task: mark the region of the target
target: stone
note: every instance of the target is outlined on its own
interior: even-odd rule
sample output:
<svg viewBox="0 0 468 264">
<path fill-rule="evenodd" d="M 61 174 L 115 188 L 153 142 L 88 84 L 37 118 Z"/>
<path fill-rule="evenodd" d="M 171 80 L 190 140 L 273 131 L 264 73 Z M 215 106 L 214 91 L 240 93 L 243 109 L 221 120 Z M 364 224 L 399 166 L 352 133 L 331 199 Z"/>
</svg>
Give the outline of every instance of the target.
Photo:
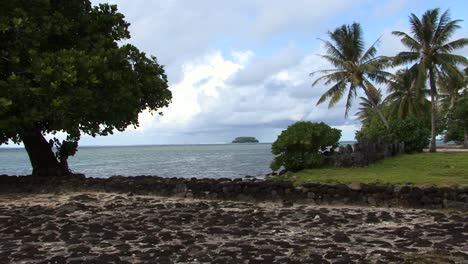
<svg viewBox="0 0 468 264">
<path fill-rule="evenodd" d="M 373 196 L 368 196 L 367 199 L 368 204 L 373 206 L 377 205 L 377 201 L 376 200 Z"/>
<path fill-rule="evenodd" d="M 65 204 L 56 209 L 56 215 L 60 215 L 61 216 L 71 213 L 75 212 L 78 208 L 76 205 L 72 204 Z"/>
<path fill-rule="evenodd" d="M 457 209 L 465 211 L 468 211 L 468 203 L 463 202 L 453 201 L 445 199 L 444 198 L 443 203 L 444 208 L 450 208 Z"/>
<path fill-rule="evenodd" d="M 357 182 L 352 182 L 354 183 L 348 184 L 348 188 L 355 191 L 360 191 L 362 190 L 362 186 L 361 183 Z"/>
</svg>

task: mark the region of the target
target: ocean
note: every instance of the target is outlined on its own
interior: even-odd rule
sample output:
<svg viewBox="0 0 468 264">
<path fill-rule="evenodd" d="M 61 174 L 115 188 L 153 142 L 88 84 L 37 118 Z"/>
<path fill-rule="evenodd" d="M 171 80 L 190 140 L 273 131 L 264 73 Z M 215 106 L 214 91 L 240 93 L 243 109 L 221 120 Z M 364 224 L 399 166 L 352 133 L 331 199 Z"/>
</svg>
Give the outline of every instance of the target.
<svg viewBox="0 0 468 264">
<path fill-rule="evenodd" d="M 69 166 L 74 172 L 83 173 L 88 177 L 106 178 L 115 175 L 131 176 L 144 175 L 156 175 L 164 177 L 207 178 L 221 178 L 225 177 L 232 178 L 243 177 L 247 175 L 259 177 L 271 172 L 269 166 L 273 158 L 271 151 L 271 144 L 221 144 L 217 145 L 161 145 L 141 146 L 79 147 L 77 154 L 69 159 Z M 26 175 L 31 174 L 32 170 L 26 151 L 22 148 L 0 148 L 0 174 L 15 175 Z"/>
</svg>

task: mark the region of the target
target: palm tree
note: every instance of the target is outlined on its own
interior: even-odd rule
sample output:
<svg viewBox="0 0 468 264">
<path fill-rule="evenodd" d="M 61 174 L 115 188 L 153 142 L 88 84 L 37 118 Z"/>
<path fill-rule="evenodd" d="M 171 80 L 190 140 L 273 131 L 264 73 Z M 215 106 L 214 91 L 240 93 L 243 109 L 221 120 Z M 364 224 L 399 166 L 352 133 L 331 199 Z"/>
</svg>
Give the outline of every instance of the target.
<svg viewBox="0 0 468 264">
<path fill-rule="evenodd" d="M 359 103 L 360 107 L 359 106 L 358 111 L 356 114 L 357 119 L 358 119 L 362 122 L 364 122 L 374 117 L 375 115 L 378 119 L 379 118 L 376 112 L 377 107 L 380 110 L 381 98 L 380 94 L 374 96 L 369 99 L 365 97 L 360 97 L 361 102 Z"/>
<path fill-rule="evenodd" d="M 390 108 L 389 113 L 391 119 L 402 119 L 412 115 L 416 117 L 423 117 L 427 115 L 428 111 L 430 111 L 430 102 L 425 98 L 428 92 L 424 87 L 418 86 L 418 82 L 414 81 L 417 74 L 414 69 L 406 69 L 397 71 L 395 75 L 390 79 L 388 87 L 388 94 L 384 101 Z"/>
<path fill-rule="evenodd" d="M 347 117 L 352 104 L 353 99 L 357 96 L 357 90 L 362 89 L 369 100 L 375 106 L 375 110 L 379 117 L 387 128 L 389 127 L 388 123 L 381 110 L 374 103 L 374 101 L 370 99 L 381 95 L 370 81 L 385 82 L 390 74 L 382 70 L 387 66 L 388 59 L 383 57 L 376 57 L 376 45 L 378 40 L 365 51 L 361 27 L 357 22 L 350 25 L 344 25 L 336 29 L 332 32 L 328 32 L 331 41 L 320 40 L 324 43 L 327 50 L 327 55 L 319 55 L 332 64 L 336 68 L 314 72 L 309 75 L 320 73 L 325 74 L 313 82 L 312 87 L 321 81 L 326 85 L 333 85 L 320 98 L 317 103 L 318 105 L 329 99 L 329 108 L 333 107 L 337 102 L 341 100 L 347 90 L 347 95 L 345 117 Z"/>
<path fill-rule="evenodd" d="M 468 64 L 467 58 L 451 53 L 456 49 L 461 48 L 468 44 L 468 38 L 463 38 L 452 41 L 449 41 L 456 29 L 460 28 L 459 23 L 462 20 L 451 20 L 448 9 L 439 17 L 440 10 L 437 8 L 426 11 L 420 20 L 415 14 L 410 14 L 411 35 L 400 31 L 394 31 L 393 34 L 401 38 L 401 42 L 410 50 L 401 52 L 395 57 L 394 64 L 398 65 L 416 62 L 418 73 L 417 81 L 422 84 L 426 82 L 427 77 L 429 78 L 431 105 L 431 122 L 432 132 L 430 148 L 431 153 L 436 151 L 436 146 L 435 142 L 436 136 L 436 116 L 437 112 L 435 99 L 437 93 L 436 80 L 439 73 L 453 70 L 458 63 Z"/>
<path fill-rule="evenodd" d="M 462 72 L 457 70 L 452 72 L 445 72 L 441 73 L 437 82 L 441 92 L 438 96 L 438 101 L 441 111 L 447 113 L 454 107 L 456 102 L 461 95 L 462 91 L 466 86 L 468 82 Z"/>
</svg>

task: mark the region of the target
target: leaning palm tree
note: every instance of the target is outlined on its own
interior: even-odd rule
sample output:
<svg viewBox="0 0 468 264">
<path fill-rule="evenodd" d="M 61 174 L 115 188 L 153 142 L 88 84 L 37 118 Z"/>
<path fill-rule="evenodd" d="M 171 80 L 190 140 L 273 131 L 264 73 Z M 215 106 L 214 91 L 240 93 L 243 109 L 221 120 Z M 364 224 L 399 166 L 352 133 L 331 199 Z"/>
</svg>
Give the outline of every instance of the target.
<svg viewBox="0 0 468 264">
<path fill-rule="evenodd" d="M 332 32 L 328 32 L 331 41 L 321 40 L 324 44 L 327 50 L 327 55 L 319 55 L 332 64 L 336 68 L 332 69 L 322 70 L 309 74 L 311 75 L 318 73 L 324 74 L 313 82 L 313 86 L 322 81 L 327 85 L 333 84 L 320 98 L 317 103 L 317 106 L 329 99 L 329 108 L 333 107 L 347 93 L 345 117 L 347 117 L 352 104 L 353 99 L 357 96 L 357 90 L 362 89 L 369 100 L 374 106 L 377 114 L 387 128 L 389 127 L 388 123 L 382 112 L 377 106 L 371 98 L 380 96 L 380 94 L 371 81 L 384 82 L 391 74 L 384 71 L 387 64 L 388 59 L 384 57 L 376 57 L 376 45 L 378 40 L 365 51 L 361 27 L 357 22 L 350 25 L 344 25 L 336 29 Z"/>
<path fill-rule="evenodd" d="M 428 76 L 429 79 L 431 104 L 431 122 L 432 132 L 430 149 L 431 153 L 436 151 L 436 117 L 437 113 L 436 102 L 436 96 L 437 92 L 436 83 L 436 79 L 441 72 L 445 72 L 453 70 L 458 63 L 468 64 L 467 59 L 463 56 L 452 54 L 455 49 L 461 48 L 468 44 L 468 38 L 463 38 L 451 41 L 450 40 L 453 34 L 460 26 L 458 25 L 461 20 L 451 20 L 448 10 L 439 16 L 440 9 L 436 8 L 431 10 L 426 11 L 420 20 L 415 14 L 410 14 L 411 35 L 400 31 L 394 31 L 393 34 L 401 38 L 401 42 L 410 50 L 401 52 L 396 56 L 394 61 L 395 65 L 400 65 L 415 62 L 418 69 L 418 74 L 417 81 L 424 84 Z"/>
<path fill-rule="evenodd" d="M 428 111 L 430 111 L 430 103 L 426 98 L 428 91 L 424 86 L 420 86 L 415 80 L 417 73 L 414 68 L 412 69 L 406 69 L 397 71 L 395 75 L 389 80 L 388 91 L 389 93 L 384 101 L 389 107 L 389 119 L 403 119 L 409 116 L 414 116 L 420 118 L 427 116 Z"/>
</svg>

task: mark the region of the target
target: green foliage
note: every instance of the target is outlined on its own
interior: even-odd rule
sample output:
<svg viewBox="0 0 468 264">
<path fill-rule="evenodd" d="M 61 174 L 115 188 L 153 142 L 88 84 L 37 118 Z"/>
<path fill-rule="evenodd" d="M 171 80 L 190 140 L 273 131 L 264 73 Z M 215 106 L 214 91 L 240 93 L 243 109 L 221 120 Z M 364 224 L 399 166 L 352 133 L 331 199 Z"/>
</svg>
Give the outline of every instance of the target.
<svg viewBox="0 0 468 264">
<path fill-rule="evenodd" d="M 123 131 L 129 126 L 138 126 L 138 114 L 146 109 L 155 111 L 169 104 L 171 96 L 163 66 L 159 65 L 155 57 L 148 57 L 131 44 L 122 44 L 121 40 L 129 39 L 128 23 L 114 5 L 103 4 L 93 7 L 89 0 L 79 1 L 56 1 L 33 0 L 29 1 L 1 1 L 0 9 L 0 144 L 5 143 L 9 140 L 19 143 L 23 134 L 38 129 L 44 133 L 66 132 L 71 140 L 78 140 L 82 132 L 93 136 L 111 134 L 114 130 Z"/>
<path fill-rule="evenodd" d="M 272 144 L 272 154 L 277 155 L 271 165 L 273 171 L 279 170 L 282 166 L 289 171 L 297 171 L 303 169 L 316 167 L 320 165 L 323 151 L 326 151 L 327 147 L 337 148 L 341 134 L 341 130 L 332 128 L 324 123 L 316 123 L 301 121 L 290 126 L 282 132 L 276 141 Z"/>
<path fill-rule="evenodd" d="M 370 117 L 365 120 L 364 120 L 360 130 L 359 129 L 356 133 L 356 139 L 358 140 L 366 138 L 367 139 L 375 139 L 379 138 L 388 137 L 389 135 L 389 131 L 384 125 L 381 121 L 381 120 L 376 117 Z"/>
<path fill-rule="evenodd" d="M 458 100 L 454 108 L 453 112 L 453 116 L 456 121 L 462 126 L 465 128 L 468 128 L 468 94 L 466 94 Z"/>
<path fill-rule="evenodd" d="M 468 129 L 468 94 L 465 94 L 464 96 L 458 99 L 454 107 L 450 113 L 447 124 L 447 129 L 446 140 L 463 141 L 465 133 Z"/>
<path fill-rule="evenodd" d="M 331 41 L 322 40 L 327 51 L 327 55 L 320 56 L 331 63 L 335 68 L 314 72 L 310 75 L 317 73 L 324 74 L 313 82 L 313 86 L 324 80 L 324 85 L 332 85 L 318 100 L 317 105 L 329 100 L 329 109 L 337 103 L 345 96 L 346 100 L 345 116 L 347 116 L 352 104 L 353 99 L 357 96 L 357 91 L 362 89 L 370 103 L 374 103 L 374 98 L 380 97 L 380 92 L 373 86 L 372 81 L 380 83 L 385 82 L 390 75 L 389 73 L 384 71 L 388 64 L 388 59 L 384 57 L 376 57 L 377 50 L 376 47 L 377 41 L 366 50 L 364 44 L 362 29 L 359 23 L 354 23 L 350 25 L 343 25 L 332 32 L 327 32 Z M 381 113 L 379 108 L 375 106 L 375 111 L 386 125 L 387 121 Z"/>
<path fill-rule="evenodd" d="M 397 142 L 405 142 L 405 150 L 407 153 L 422 152 L 423 148 L 427 147 L 429 143 L 430 133 L 431 133 L 427 123 L 425 123 L 413 116 L 410 116 L 404 119 L 398 119 L 391 122 L 390 129 L 391 138 Z"/>
<path fill-rule="evenodd" d="M 384 103 L 388 105 L 389 109 L 388 115 L 390 120 L 395 119 L 400 119 L 405 118 L 411 115 L 421 118 L 430 118 L 430 113 L 431 105 L 430 101 L 426 99 L 428 92 L 424 85 L 420 85 L 416 82 L 417 72 L 417 68 L 414 67 L 410 69 L 399 70 L 389 81 L 388 90 L 389 93 L 385 99 Z"/>
<path fill-rule="evenodd" d="M 377 118 L 373 118 L 365 121 L 360 131 L 356 132 L 356 137 L 358 140 L 363 138 L 372 139 L 382 138 L 390 142 L 405 142 L 405 151 L 408 153 L 421 152 L 429 143 L 430 132 L 429 125 L 426 121 L 423 121 L 413 116 L 409 116 L 403 119 L 399 119 L 391 120 L 389 130 Z"/>
<path fill-rule="evenodd" d="M 431 102 L 431 142 L 430 151 L 435 153 L 436 149 L 437 121 L 436 97 L 438 88 L 435 81 L 445 73 L 456 72 L 457 64 L 467 65 L 468 61 L 465 56 L 454 54 L 455 50 L 460 49 L 468 45 L 468 38 L 461 38 L 456 40 L 452 40 L 453 35 L 460 26 L 461 20 L 451 20 L 449 10 L 441 13 L 439 8 L 428 10 L 419 18 L 415 14 L 411 14 L 409 18 L 411 29 L 411 34 L 399 31 L 391 32 L 400 38 L 402 43 L 408 50 L 399 53 L 394 59 L 394 65 L 404 65 L 414 63 L 412 67 L 418 70 L 415 79 L 416 86 L 424 86 L 428 78 L 429 79 Z"/>
</svg>

